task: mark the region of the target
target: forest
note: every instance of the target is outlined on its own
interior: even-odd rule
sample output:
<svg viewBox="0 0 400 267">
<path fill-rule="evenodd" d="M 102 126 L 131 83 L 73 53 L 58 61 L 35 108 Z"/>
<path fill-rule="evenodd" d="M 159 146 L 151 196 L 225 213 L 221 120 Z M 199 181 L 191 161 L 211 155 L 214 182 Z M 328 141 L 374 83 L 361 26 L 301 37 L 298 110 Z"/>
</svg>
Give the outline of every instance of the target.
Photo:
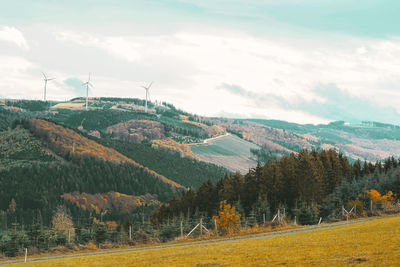
<svg viewBox="0 0 400 267">
<path fill-rule="evenodd" d="M 367 193 L 373 189 L 383 196 L 390 192 L 394 202 L 396 196 L 400 196 L 400 172 L 398 159 L 390 158 L 383 162 L 373 163 L 356 161 L 353 165 L 343 155 L 332 150 L 324 151 L 309 151 L 303 150 L 298 155 L 292 154 L 278 159 L 270 159 L 263 165 L 259 164 L 245 175 L 239 173 L 228 175 L 216 183 L 209 181 L 204 182 L 197 191 L 191 190 L 183 192 L 181 197 L 172 199 L 168 204 L 164 204 L 152 214 L 152 222 L 157 225 L 161 225 L 177 218 L 201 214 L 209 218 L 216 215 L 220 202 L 224 201 L 236 207 L 244 219 L 249 218 L 256 218 L 260 224 L 264 215 L 269 219 L 279 210 L 285 210 L 287 218 L 297 217 L 301 224 L 312 224 L 317 222 L 321 216 L 326 220 L 341 217 L 343 207 L 347 208 L 357 204 L 359 214 L 369 210 L 371 196 Z"/>
</svg>

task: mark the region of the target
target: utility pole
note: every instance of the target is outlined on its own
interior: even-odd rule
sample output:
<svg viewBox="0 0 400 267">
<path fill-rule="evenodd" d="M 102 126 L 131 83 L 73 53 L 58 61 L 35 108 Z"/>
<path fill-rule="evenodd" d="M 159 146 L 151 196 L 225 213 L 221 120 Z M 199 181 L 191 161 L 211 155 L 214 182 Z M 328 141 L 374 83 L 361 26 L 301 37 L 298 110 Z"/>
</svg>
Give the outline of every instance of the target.
<svg viewBox="0 0 400 267">
<path fill-rule="evenodd" d="M 180 221 L 180 225 L 181 239 L 183 236 L 183 220 Z"/>
<path fill-rule="evenodd" d="M 201 217 L 200 222 L 200 236 L 202 236 L 203 232 L 203 220 Z"/>
</svg>

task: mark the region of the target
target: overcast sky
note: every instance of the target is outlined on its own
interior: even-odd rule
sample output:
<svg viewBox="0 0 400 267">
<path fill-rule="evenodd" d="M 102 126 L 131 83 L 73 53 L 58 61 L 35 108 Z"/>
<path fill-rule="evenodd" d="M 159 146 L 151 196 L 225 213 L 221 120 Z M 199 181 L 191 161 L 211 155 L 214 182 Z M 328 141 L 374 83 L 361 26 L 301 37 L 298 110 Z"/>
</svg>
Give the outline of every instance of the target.
<svg viewBox="0 0 400 267">
<path fill-rule="evenodd" d="M 400 1 L 376 0 L 355 1 L 351 0 L 246 0 L 199 1 L 191 0 L 146 1 L 72 0 L 66 1 L 20 0 L 16 1 L 2 1 L 0 11 L 0 98 L 43 99 L 42 71 L 55 80 L 48 83 L 48 99 L 63 100 L 85 94 L 82 85 L 91 71 L 93 87 L 89 96 L 144 97 L 146 92 L 140 86 L 154 81 L 150 93 L 151 99 L 169 102 L 186 111 L 208 116 L 251 117 L 277 119 L 303 123 L 324 123 L 334 120 L 354 121 L 371 120 L 400 124 L 400 18 Z"/>
</svg>

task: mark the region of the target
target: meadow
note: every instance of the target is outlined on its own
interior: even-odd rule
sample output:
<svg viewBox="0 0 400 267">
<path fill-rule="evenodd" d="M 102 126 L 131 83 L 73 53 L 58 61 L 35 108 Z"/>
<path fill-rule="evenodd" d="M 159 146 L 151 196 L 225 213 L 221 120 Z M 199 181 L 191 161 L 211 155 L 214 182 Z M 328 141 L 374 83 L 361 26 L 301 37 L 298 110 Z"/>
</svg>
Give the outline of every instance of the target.
<svg viewBox="0 0 400 267">
<path fill-rule="evenodd" d="M 240 138 L 234 135 L 230 135 L 225 137 L 214 140 L 210 144 L 204 145 L 203 144 L 199 145 L 195 145 L 191 146 L 192 152 L 196 154 L 208 154 L 215 155 L 232 156 L 251 157 L 250 149 L 259 149 L 259 146 L 247 141 Z"/>
<path fill-rule="evenodd" d="M 246 173 L 249 169 L 255 167 L 257 163 L 252 157 L 250 149 L 259 149 L 260 147 L 250 142 L 240 138 L 234 135 L 223 137 L 212 141 L 208 144 L 192 145 L 190 146 L 191 150 L 196 156 L 199 160 L 221 166 L 234 172 L 238 171 L 242 173 Z"/>
<path fill-rule="evenodd" d="M 345 265 L 378 266 L 395 266 L 400 263 L 400 216 L 398 215 L 359 223 L 312 231 L 295 233 L 286 235 L 221 243 L 182 246 L 176 247 L 146 249 L 135 251 L 125 252 L 42 261 L 29 263 L 23 266 L 269 266 L 278 265 L 301 266 L 341 266 Z"/>
</svg>

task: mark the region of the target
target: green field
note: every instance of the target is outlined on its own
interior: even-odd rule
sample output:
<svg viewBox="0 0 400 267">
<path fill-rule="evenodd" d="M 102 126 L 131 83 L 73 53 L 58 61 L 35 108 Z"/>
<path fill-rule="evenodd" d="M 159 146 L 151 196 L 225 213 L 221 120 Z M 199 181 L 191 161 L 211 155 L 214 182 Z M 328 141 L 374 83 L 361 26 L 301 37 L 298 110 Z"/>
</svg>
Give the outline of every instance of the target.
<svg viewBox="0 0 400 267">
<path fill-rule="evenodd" d="M 257 145 L 242 139 L 234 135 L 224 137 L 211 141 L 211 144 L 204 144 L 191 146 L 192 153 L 199 154 L 221 155 L 224 156 L 232 156 L 251 157 L 250 149 L 259 149 L 259 146 Z"/>
</svg>

